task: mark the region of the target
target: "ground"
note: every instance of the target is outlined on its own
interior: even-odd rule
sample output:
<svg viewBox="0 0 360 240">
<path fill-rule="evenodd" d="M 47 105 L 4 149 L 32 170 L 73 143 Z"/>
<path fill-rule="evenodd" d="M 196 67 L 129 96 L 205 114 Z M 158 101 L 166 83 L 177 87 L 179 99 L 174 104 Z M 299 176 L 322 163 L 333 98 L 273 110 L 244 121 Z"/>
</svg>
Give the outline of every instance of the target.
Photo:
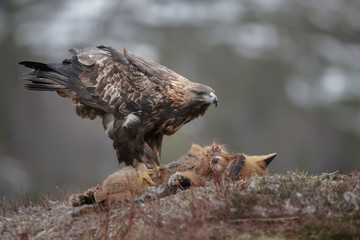
<svg viewBox="0 0 360 240">
<path fill-rule="evenodd" d="M 68 204 L 69 193 L 60 190 L 59 196 L 55 197 L 44 195 L 41 201 L 33 202 L 29 199 L 21 204 L 17 203 L 1 202 L 0 207 L 0 239 L 7 239 L 188 239 L 360 239 L 360 171 L 347 174 L 336 173 L 313 176 L 302 173 L 289 172 L 283 175 L 274 175 L 267 177 L 259 177 L 233 183 L 225 183 L 221 186 L 210 184 L 206 187 L 193 188 L 179 193 L 175 195 L 151 202 L 139 204 L 132 201 L 111 206 L 106 209 L 93 205 L 74 208 Z"/>
</svg>

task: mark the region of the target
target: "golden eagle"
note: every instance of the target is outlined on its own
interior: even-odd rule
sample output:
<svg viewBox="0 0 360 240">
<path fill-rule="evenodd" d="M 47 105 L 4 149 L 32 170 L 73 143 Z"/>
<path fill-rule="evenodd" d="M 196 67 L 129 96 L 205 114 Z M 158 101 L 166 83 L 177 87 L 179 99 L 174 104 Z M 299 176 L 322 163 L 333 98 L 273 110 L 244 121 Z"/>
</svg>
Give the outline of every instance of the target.
<svg viewBox="0 0 360 240">
<path fill-rule="evenodd" d="M 19 63 L 34 70 L 25 75 L 24 80 L 29 81 L 24 85 L 31 90 L 56 91 L 61 97 L 71 97 L 76 112 L 80 117 L 93 119 L 98 116 L 102 118 L 103 126 L 107 134 L 113 141 L 119 163 L 123 162 L 137 168 L 144 163 L 147 168 L 156 168 L 160 163 L 161 148 L 163 135 L 172 135 L 185 124 L 203 114 L 211 104 L 218 105 L 218 100 L 212 88 L 201 84 L 192 82 L 162 65 L 157 63 L 134 55 L 125 49 L 123 53 L 110 47 L 100 46 L 95 48 L 69 49 L 73 56 L 69 59 L 65 59 L 62 63 L 46 64 L 37 62 L 25 61 Z M 147 180 L 152 181 L 146 176 Z"/>
</svg>

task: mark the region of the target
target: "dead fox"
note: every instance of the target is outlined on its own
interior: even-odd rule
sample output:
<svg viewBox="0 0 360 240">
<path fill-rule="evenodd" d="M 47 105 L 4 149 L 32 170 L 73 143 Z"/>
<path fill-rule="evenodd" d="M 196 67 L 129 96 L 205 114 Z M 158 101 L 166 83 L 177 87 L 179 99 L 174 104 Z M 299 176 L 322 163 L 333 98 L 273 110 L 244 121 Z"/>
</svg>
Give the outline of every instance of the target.
<svg viewBox="0 0 360 240">
<path fill-rule="evenodd" d="M 204 147 L 196 144 L 193 144 L 187 154 L 176 161 L 160 166 L 157 170 L 151 177 L 156 185 L 150 188 L 150 184 L 146 181 L 142 182 L 139 181 L 139 173 L 142 169 L 136 169 L 130 166 L 124 168 L 107 177 L 101 186 L 97 186 L 88 190 L 82 194 L 75 194 L 70 197 L 70 201 L 73 206 L 80 206 L 84 204 L 88 204 L 106 202 L 115 202 L 143 196 L 139 200 L 144 200 L 151 199 L 155 197 L 160 198 L 175 193 L 180 189 L 186 189 L 192 186 L 204 186 L 206 181 L 215 181 L 223 176 L 232 181 L 243 179 L 247 179 L 254 175 L 263 176 L 267 175 L 267 167 L 276 155 L 275 153 L 262 156 L 251 156 L 243 154 L 229 154 L 223 145 L 213 143 L 212 145 Z"/>
</svg>

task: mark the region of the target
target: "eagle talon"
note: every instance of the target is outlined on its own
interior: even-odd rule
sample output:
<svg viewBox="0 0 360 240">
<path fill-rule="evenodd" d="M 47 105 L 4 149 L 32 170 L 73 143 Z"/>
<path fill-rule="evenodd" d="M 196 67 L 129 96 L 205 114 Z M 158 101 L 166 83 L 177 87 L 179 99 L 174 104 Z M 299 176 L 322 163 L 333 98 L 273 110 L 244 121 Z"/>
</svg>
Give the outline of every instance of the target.
<svg viewBox="0 0 360 240">
<path fill-rule="evenodd" d="M 140 183 L 143 183 L 144 179 L 145 180 L 152 186 L 156 185 L 155 184 L 153 180 L 151 179 L 150 175 L 154 174 L 155 173 L 159 173 L 159 168 L 158 167 L 151 169 L 147 169 L 144 171 L 140 171 L 139 174 L 139 179 Z"/>
<path fill-rule="evenodd" d="M 159 167 L 155 167 L 157 168 L 147 169 L 146 172 L 147 173 L 150 175 L 155 173 L 158 174 L 160 172 Z"/>
</svg>

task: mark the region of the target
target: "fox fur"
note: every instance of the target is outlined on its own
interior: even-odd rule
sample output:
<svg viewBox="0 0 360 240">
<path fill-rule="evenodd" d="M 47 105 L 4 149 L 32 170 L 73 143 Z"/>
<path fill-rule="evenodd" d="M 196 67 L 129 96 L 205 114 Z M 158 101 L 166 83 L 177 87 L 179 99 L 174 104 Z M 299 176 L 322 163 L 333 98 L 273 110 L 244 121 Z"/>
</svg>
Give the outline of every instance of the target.
<svg viewBox="0 0 360 240">
<path fill-rule="evenodd" d="M 175 193 L 179 187 L 184 188 L 192 186 L 204 186 L 207 181 L 215 181 L 223 176 L 228 178 L 233 181 L 243 179 L 247 179 L 255 175 L 260 176 L 268 176 L 267 167 L 276 155 L 275 153 L 261 156 L 251 156 L 243 154 L 231 154 L 227 152 L 224 145 L 213 143 L 212 145 L 203 147 L 199 145 L 193 144 L 187 154 L 181 157 L 176 161 L 160 166 L 157 172 L 151 176 L 156 185 L 155 188 L 159 187 L 160 196 L 163 196 Z M 70 201 L 73 206 L 80 206 L 84 204 L 88 204 L 106 202 L 106 203 L 134 199 L 139 197 L 145 193 L 150 186 L 147 181 L 139 182 L 139 171 L 131 166 L 127 166 L 107 177 L 101 186 L 97 186 L 88 190 L 82 194 L 75 194 L 70 197 Z"/>
</svg>

